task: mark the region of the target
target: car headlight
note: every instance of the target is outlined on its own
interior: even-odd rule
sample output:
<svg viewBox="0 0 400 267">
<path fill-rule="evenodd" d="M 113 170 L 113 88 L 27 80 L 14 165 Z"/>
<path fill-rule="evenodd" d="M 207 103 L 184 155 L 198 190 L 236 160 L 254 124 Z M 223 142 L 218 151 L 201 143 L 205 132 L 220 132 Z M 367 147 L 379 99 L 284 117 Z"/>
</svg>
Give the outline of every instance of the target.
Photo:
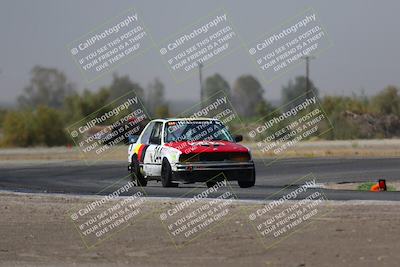
<svg viewBox="0 0 400 267">
<path fill-rule="evenodd" d="M 233 161 L 238 161 L 240 162 L 249 161 L 251 158 L 249 153 L 236 153 L 234 154 L 229 158 Z"/>
</svg>

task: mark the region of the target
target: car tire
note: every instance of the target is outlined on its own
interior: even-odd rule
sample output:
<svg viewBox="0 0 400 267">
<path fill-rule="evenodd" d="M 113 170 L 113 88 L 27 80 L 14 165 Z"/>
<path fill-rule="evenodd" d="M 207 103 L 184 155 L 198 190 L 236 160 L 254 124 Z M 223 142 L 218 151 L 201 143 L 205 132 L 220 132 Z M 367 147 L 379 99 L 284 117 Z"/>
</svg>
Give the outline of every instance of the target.
<svg viewBox="0 0 400 267">
<path fill-rule="evenodd" d="M 252 175 L 252 179 L 249 181 L 244 181 L 238 180 L 238 183 L 239 187 L 243 188 L 247 188 L 252 187 L 255 185 L 255 170 L 253 170 Z"/>
<path fill-rule="evenodd" d="M 210 188 L 214 186 L 217 182 L 213 180 L 209 181 L 207 181 L 206 184 L 207 187 Z"/>
<path fill-rule="evenodd" d="M 172 171 L 171 166 L 168 160 L 169 159 L 164 158 L 162 162 L 161 177 L 162 186 L 165 187 L 176 187 L 179 185 L 175 183 L 172 183 Z"/>
<path fill-rule="evenodd" d="M 134 182 L 136 182 L 136 185 L 139 186 L 143 187 L 147 186 L 147 180 L 143 175 L 140 170 L 140 167 L 139 162 L 135 154 L 133 157 L 132 155 L 131 165 L 131 169 L 130 167 L 131 173 L 131 180 Z"/>
</svg>

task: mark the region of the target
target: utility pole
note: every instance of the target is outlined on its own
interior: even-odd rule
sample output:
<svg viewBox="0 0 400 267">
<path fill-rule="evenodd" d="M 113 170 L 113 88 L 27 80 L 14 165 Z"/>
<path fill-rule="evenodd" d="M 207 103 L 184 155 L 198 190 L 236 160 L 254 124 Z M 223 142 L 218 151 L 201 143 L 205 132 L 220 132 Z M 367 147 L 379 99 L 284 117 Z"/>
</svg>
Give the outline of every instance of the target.
<svg viewBox="0 0 400 267">
<path fill-rule="evenodd" d="M 202 102 L 204 97 L 203 92 L 203 88 L 202 73 L 203 64 L 200 61 L 198 64 L 199 69 L 199 73 L 200 89 L 200 96 L 201 106 L 203 105 Z"/>
<path fill-rule="evenodd" d="M 310 59 L 315 59 L 315 57 L 313 56 L 308 56 L 308 55 L 301 58 L 305 59 L 306 63 L 306 94 L 308 98 L 309 96 L 309 92 L 310 88 L 309 83 L 309 63 Z"/>
</svg>

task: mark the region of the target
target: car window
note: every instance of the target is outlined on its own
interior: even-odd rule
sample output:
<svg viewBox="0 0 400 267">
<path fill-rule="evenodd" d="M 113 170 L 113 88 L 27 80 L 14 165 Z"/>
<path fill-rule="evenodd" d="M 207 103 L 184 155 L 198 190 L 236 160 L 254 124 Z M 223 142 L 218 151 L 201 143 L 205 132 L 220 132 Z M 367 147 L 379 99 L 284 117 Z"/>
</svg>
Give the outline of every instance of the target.
<svg viewBox="0 0 400 267">
<path fill-rule="evenodd" d="M 172 121 L 168 122 L 165 131 L 165 142 L 167 143 L 171 142 L 188 141 L 215 141 L 219 140 L 232 142 L 233 139 L 228 130 L 221 122 L 217 121 L 211 121 L 209 120 L 201 121 L 195 120 L 197 121 Z"/>
<path fill-rule="evenodd" d="M 161 143 L 161 138 L 162 124 L 161 122 L 157 122 L 154 127 L 150 138 L 150 143 L 153 144 L 160 145 Z"/>
<path fill-rule="evenodd" d="M 155 124 L 155 122 L 151 122 L 148 126 L 149 127 L 146 127 L 143 133 L 141 138 L 140 143 L 145 144 L 149 144 L 149 140 L 153 129 Z"/>
</svg>

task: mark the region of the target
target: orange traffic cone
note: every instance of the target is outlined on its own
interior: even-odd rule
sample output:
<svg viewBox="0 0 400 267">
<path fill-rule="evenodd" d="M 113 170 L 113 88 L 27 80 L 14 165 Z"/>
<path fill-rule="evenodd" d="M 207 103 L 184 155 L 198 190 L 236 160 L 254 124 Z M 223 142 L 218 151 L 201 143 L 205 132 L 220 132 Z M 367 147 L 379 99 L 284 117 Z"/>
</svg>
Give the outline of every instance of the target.
<svg viewBox="0 0 400 267">
<path fill-rule="evenodd" d="M 372 192 L 376 192 L 380 191 L 380 187 L 378 182 L 377 184 L 376 184 L 372 186 L 371 185 L 370 191 Z"/>
</svg>

